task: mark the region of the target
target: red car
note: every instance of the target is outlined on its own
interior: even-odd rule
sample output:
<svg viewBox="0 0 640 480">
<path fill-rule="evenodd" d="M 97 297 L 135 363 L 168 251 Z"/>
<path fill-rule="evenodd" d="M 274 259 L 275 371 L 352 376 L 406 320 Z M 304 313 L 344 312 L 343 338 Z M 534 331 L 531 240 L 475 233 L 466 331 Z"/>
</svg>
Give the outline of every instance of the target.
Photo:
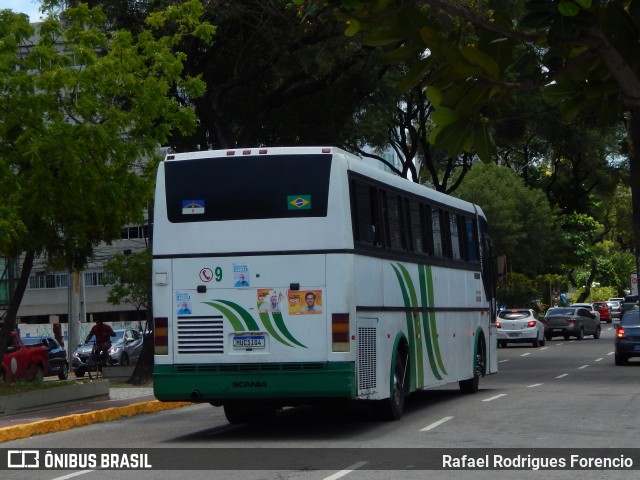
<svg viewBox="0 0 640 480">
<path fill-rule="evenodd" d="M 600 313 L 600 321 L 606 321 L 606 323 L 612 323 L 612 317 L 611 312 L 607 303 L 605 302 L 594 302 L 593 305 L 594 309 Z"/>
<path fill-rule="evenodd" d="M 0 365 L 0 383 L 12 382 L 19 380 L 30 380 L 41 381 L 48 369 L 48 352 L 42 343 L 32 346 L 28 346 L 23 343 L 17 331 L 10 332 L 9 342 Z"/>
</svg>

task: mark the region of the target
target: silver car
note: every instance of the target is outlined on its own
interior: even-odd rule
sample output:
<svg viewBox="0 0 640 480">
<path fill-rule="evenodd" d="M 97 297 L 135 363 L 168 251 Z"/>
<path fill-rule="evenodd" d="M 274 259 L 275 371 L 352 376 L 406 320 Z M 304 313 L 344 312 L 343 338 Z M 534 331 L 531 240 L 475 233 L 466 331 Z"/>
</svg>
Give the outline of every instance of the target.
<svg viewBox="0 0 640 480">
<path fill-rule="evenodd" d="M 119 329 L 114 331 L 117 335 L 111 338 L 112 347 L 109 351 L 113 365 L 127 365 L 136 363 L 142 350 L 143 344 L 143 335 L 138 331 L 134 329 Z M 72 364 L 71 368 L 77 377 L 83 377 L 87 370 L 87 362 L 92 351 L 95 339 L 92 337 L 87 344 L 81 345 L 74 353 L 72 357 Z"/>
<path fill-rule="evenodd" d="M 600 320 L 593 311 L 583 307 L 555 307 L 548 310 L 543 320 L 545 331 L 545 336 L 547 340 L 551 340 L 554 336 L 562 336 L 567 340 L 572 336 L 580 340 L 584 339 L 585 335 L 593 335 L 594 339 L 599 339 L 601 331 Z"/>
<path fill-rule="evenodd" d="M 592 303 L 572 303 L 572 304 L 568 306 L 573 307 L 580 307 L 585 308 L 591 312 L 594 313 L 596 318 L 599 323 L 601 321 L 599 312 L 594 306 Z"/>
<path fill-rule="evenodd" d="M 538 320 L 536 312 L 531 309 L 509 309 L 499 312 L 497 322 L 496 321 L 498 346 L 506 347 L 508 343 L 531 343 L 536 348 L 546 343 L 543 323 Z"/>
</svg>

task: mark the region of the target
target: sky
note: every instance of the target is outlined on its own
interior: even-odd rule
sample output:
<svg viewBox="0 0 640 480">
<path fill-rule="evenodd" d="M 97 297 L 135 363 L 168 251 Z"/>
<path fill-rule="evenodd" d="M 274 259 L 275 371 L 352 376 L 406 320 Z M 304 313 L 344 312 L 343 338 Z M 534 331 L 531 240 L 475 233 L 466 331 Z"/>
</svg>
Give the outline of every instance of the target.
<svg viewBox="0 0 640 480">
<path fill-rule="evenodd" d="M 37 11 L 41 3 L 37 0 L 0 0 L 0 9 L 8 9 L 12 10 L 17 13 L 26 13 L 30 18 L 30 22 L 35 22 L 40 20 L 40 13 Z"/>
</svg>

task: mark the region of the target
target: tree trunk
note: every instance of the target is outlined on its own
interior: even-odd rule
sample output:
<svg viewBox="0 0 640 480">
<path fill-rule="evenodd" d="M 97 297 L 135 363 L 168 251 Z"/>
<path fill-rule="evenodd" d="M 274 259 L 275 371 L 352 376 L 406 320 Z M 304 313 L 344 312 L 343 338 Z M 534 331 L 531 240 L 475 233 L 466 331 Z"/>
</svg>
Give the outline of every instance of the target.
<svg viewBox="0 0 640 480">
<path fill-rule="evenodd" d="M 32 269 L 35 256 L 35 251 L 28 251 L 25 254 L 20 275 L 14 291 L 9 302 L 9 306 L 5 317 L 4 322 L 0 328 L 0 363 L 1 363 L 9 341 L 10 333 L 14 330 L 16 323 L 17 313 L 25 292 Z"/>
<path fill-rule="evenodd" d="M 632 206 L 634 241 L 634 250 L 636 261 L 636 273 L 640 272 L 640 107 L 630 110 L 628 116 L 628 130 L 629 152 L 630 174 L 630 179 L 632 198 Z"/>
</svg>

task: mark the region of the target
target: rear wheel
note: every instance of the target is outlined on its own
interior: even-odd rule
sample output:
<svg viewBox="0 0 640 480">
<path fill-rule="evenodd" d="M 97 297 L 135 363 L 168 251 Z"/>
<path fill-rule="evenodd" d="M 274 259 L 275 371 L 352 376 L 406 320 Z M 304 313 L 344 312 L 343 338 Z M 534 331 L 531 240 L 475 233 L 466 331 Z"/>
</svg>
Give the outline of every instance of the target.
<svg viewBox="0 0 640 480">
<path fill-rule="evenodd" d="M 99 366 L 97 360 L 97 356 L 92 354 L 88 360 L 87 363 L 87 370 L 90 380 L 93 380 L 94 376 L 97 379 L 99 371 Z"/>
<path fill-rule="evenodd" d="M 546 335 L 545 333 L 545 336 L 546 340 L 551 341 L 553 337 L 552 335 L 547 333 Z"/>
<path fill-rule="evenodd" d="M 581 327 L 576 338 L 578 339 L 576 340 L 583 340 L 585 335 L 584 330 L 585 329 Z"/>
<path fill-rule="evenodd" d="M 34 374 L 33 381 L 38 382 L 42 382 L 44 378 L 44 370 L 42 366 L 38 365 L 35 370 Z"/>
<path fill-rule="evenodd" d="M 75 370 L 74 373 L 76 377 L 81 378 L 85 376 L 86 370 L 85 368 L 79 368 Z"/>
<path fill-rule="evenodd" d="M 68 378 L 69 368 L 68 364 L 65 363 L 60 369 L 58 373 L 58 378 L 61 380 L 65 380 Z"/>
<path fill-rule="evenodd" d="M 615 365 L 622 366 L 620 365 L 625 365 L 628 363 L 628 359 L 624 356 L 616 353 L 615 356 Z"/>
<path fill-rule="evenodd" d="M 484 339 L 480 338 L 478 342 L 477 349 L 474 361 L 474 376 L 469 379 L 459 381 L 459 387 L 462 393 L 469 394 L 476 393 L 479 388 L 479 384 L 480 376 L 485 374 L 486 355 Z"/>
<path fill-rule="evenodd" d="M 384 420 L 396 420 L 400 419 L 403 413 L 404 409 L 406 394 L 406 384 L 408 356 L 404 352 L 404 348 L 400 348 L 395 352 L 390 389 L 390 394 L 389 398 L 381 401 L 381 415 Z"/>
<path fill-rule="evenodd" d="M 532 344 L 534 348 L 538 348 L 541 344 L 541 343 L 538 337 L 536 337 Z"/>
<path fill-rule="evenodd" d="M 593 334 L 593 338 L 595 339 L 599 339 L 600 337 L 601 332 L 601 328 L 602 327 L 598 326 L 595 333 Z"/>
<path fill-rule="evenodd" d="M 542 346 L 545 346 L 546 344 L 546 337 L 545 339 L 544 335 L 540 341 L 540 345 Z"/>
<path fill-rule="evenodd" d="M 129 358 L 127 354 L 123 352 L 121 357 L 120 362 L 121 365 L 125 366 L 129 365 Z"/>
</svg>

